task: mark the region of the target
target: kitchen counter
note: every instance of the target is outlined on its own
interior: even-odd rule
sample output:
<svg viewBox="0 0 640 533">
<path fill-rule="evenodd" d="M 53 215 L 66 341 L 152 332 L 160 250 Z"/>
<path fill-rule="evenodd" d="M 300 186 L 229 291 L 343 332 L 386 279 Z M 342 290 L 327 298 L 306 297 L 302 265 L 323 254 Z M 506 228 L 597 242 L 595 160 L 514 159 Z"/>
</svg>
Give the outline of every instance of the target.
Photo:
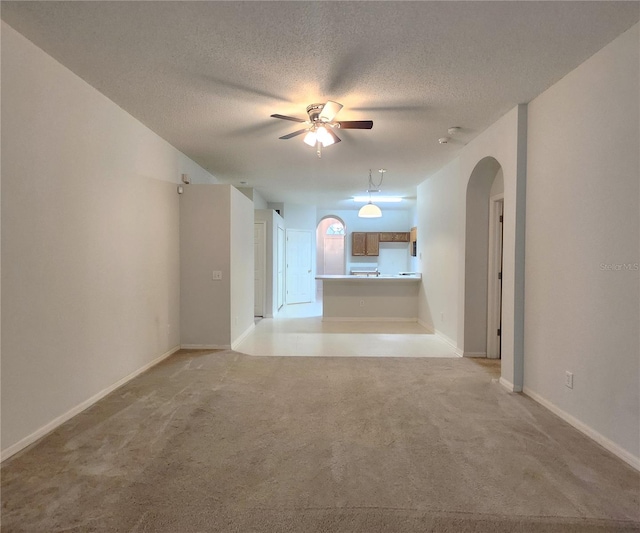
<svg viewBox="0 0 640 533">
<path fill-rule="evenodd" d="M 322 275 L 316 276 L 316 280 L 321 280 L 323 284 L 323 320 L 332 321 L 354 320 L 359 321 L 406 321 L 417 322 L 418 292 L 421 278 L 421 274 L 412 273 L 408 275 Z"/>
<path fill-rule="evenodd" d="M 416 281 L 421 279 L 421 274 L 403 275 L 385 275 L 381 274 L 377 276 L 372 274 L 370 275 L 319 275 L 314 279 L 323 281 L 330 280 L 366 281 L 396 280 L 403 281 Z"/>
</svg>

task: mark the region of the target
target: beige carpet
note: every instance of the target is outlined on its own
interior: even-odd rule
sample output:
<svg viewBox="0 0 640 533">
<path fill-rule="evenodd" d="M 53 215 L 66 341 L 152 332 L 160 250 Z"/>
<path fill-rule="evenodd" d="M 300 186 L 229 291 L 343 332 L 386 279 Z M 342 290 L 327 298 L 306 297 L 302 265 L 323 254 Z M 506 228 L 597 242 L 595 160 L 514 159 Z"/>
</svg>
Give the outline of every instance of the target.
<svg viewBox="0 0 640 533">
<path fill-rule="evenodd" d="M 299 532 L 607 532 L 640 531 L 640 474 L 525 396 L 507 393 L 496 381 L 498 366 L 492 362 L 462 359 L 252 357 L 228 351 L 216 353 L 181 352 L 121 388 L 32 447 L 2 464 L 2 531 L 11 532 Z"/>
</svg>

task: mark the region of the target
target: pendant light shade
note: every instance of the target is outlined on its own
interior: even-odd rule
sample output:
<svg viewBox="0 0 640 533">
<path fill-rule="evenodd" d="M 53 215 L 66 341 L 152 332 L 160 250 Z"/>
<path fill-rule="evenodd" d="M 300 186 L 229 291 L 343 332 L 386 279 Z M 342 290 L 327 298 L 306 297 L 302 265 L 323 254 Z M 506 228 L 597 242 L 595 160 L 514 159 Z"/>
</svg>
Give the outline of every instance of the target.
<svg viewBox="0 0 640 533">
<path fill-rule="evenodd" d="M 380 218 L 382 215 L 381 209 L 370 201 L 370 202 L 361 207 L 358 213 L 358 217 L 363 218 Z"/>
<path fill-rule="evenodd" d="M 369 171 L 368 189 L 367 190 L 369 197 L 368 203 L 361 207 L 358 213 L 358 217 L 363 218 L 378 218 L 382 217 L 382 212 L 380 208 L 376 205 L 372 203 L 371 192 L 375 189 L 377 193 L 376 187 L 379 187 L 382 183 L 384 175 L 385 169 L 380 169 L 381 175 L 380 183 L 374 187 L 371 174 L 371 168 Z"/>
</svg>

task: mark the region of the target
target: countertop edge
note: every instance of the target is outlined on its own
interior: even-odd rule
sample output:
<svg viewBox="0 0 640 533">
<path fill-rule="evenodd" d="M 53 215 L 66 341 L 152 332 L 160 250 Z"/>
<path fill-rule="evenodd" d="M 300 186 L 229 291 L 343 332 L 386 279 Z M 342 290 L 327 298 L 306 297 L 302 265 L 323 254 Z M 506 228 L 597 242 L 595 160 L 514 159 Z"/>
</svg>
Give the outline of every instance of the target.
<svg viewBox="0 0 640 533">
<path fill-rule="evenodd" d="M 423 277 L 414 275 L 408 276 L 402 276 L 398 275 L 394 276 L 368 276 L 346 275 L 319 275 L 314 279 L 323 281 L 350 281 L 363 282 L 398 281 L 403 281 L 407 282 L 412 281 L 420 281 Z"/>
</svg>

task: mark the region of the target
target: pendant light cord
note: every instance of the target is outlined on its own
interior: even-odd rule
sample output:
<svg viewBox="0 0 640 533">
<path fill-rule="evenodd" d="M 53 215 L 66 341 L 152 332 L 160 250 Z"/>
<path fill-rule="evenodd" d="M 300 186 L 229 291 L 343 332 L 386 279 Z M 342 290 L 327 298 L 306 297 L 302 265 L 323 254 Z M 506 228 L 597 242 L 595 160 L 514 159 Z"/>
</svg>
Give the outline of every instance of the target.
<svg viewBox="0 0 640 533">
<path fill-rule="evenodd" d="M 369 191 L 373 189 L 379 189 L 381 186 L 383 181 L 385 169 L 380 169 L 381 176 L 380 179 L 379 183 L 375 184 L 373 181 L 372 176 L 372 172 L 370 168 L 369 170 L 369 188 L 368 186 Z"/>
</svg>

